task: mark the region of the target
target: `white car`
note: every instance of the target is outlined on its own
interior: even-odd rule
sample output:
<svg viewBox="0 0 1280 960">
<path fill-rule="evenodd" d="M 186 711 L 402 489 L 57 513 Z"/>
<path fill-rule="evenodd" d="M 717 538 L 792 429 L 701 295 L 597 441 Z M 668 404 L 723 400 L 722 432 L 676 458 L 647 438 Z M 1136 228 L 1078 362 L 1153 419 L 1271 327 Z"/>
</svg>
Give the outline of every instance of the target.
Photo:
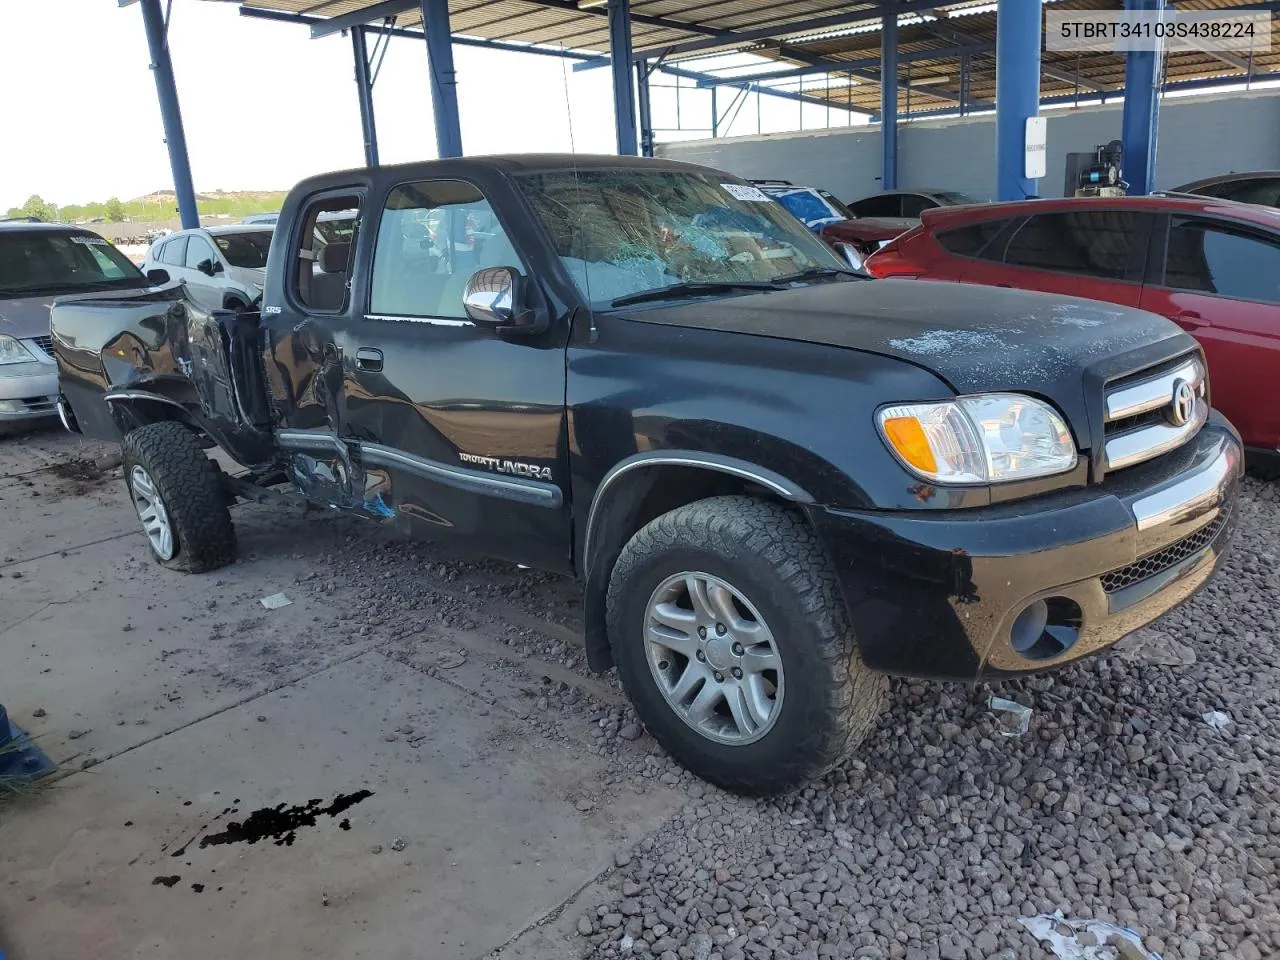
<svg viewBox="0 0 1280 960">
<path fill-rule="evenodd" d="M 262 292 L 268 253 L 274 228 L 270 226 L 228 225 L 178 231 L 154 243 L 149 249 L 142 265 L 144 274 L 156 269 L 165 271 L 171 280 L 181 280 L 186 286 L 188 295 L 194 302 L 207 309 L 226 309 L 243 310 L 255 301 Z"/>
</svg>

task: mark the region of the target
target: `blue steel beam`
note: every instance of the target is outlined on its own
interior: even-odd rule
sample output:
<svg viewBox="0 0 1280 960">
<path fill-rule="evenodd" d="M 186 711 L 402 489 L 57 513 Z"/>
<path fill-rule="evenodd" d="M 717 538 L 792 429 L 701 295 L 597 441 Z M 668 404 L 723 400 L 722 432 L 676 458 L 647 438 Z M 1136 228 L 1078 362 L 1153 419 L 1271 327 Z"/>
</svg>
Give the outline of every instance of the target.
<svg viewBox="0 0 1280 960">
<path fill-rule="evenodd" d="M 724 79 L 714 78 L 704 73 L 663 64 L 657 67 L 657 71 L 670 75 L 692 80 L 709 79 L 717 79 L 716 85 L 775 97 L 792 101 L 806 103 L 870 116 L 872 112 L 853 105 L 836 102 L 791 91 L 781 90 L 752 83 L 739 81 L 729 78 Z"/>
<path fill-rule="evenodd" d="M 898 78 L 898 32 L 897 13 L 885 15 L 882 19 L 881 40 L 881 89 L 882 189 L 887 190 L 897 189 L 897 138 Z"/>
<path fill-rule="evenodd" d="M 633 51 L 634 56 L 648 59 L 657 55 L 671 56 L 728 46 L 741 45 L 841 27 L 853 23 L 878 18 L 882 9 L 890 7 L 899 15 L 931 9 L 939 5 L 940 0 L 903 0 L 903 2 L 882 2 L 871 8 L 788 23 L 781 23 L 755 28 L 735 30 L 701 27 L 710 34 L 705 38 Z M 582 70 L 608 66 L 609 57 L 597 57 L 573 68 Z M 682 24 L 678 21 L 668 21 L 664 26 L 688 32 L 696 32 L 691 28 L 701 25 Z M 535 5 L 559 7 L 569 0 L 527 0 Z"/>
<path fill-rule="evenodd" d="M 1125 90 L 1122 126 L 1123 158 L 1122 162 L 1124 179 L 1129 183 L 1128 193 L 1138 195 L 1145 195 L 1151 192 L 1154 179 L 1159 106 L 1158 87 L 1160 58 L 1155 51 L 1129 51 L 1126 55 Z M 1161 0 L 1126 0 L 1126 10 L 1149 12 L 1160 10 Z"/>
<path fill-rule="evenodd" d="M 626 156 L 635 156 L 637 152 L 634 76 L 631 54 L 632 50 L 630 26 L 631 22 L 629 0 L 607 0 L 608 27 L 612 68 L 612 80 L 617 153 Z"/>
<path fill-rule="evenodd" d="M 826 73 L 839 73 L 843 70 L 858 69 L 879 69 L 882 59 L 878 57 L 846 61 L 832 61 L 839 67 L 823 63 L 770 71 L 765 73 L 736 75 L 735 79 L 754 82 L 802 77 Z M 989 52 L 994 51 L 994 43 L 976 45 L 973 49 L 958 46 L 934 50 L 899 53 L 898 58 L 899 64 L 911 63 L 924 60 L 947 59 L 982 50 Z M 712 83 L 699 83 L 698 86 L 712 86 Z"/>
<path fill-rule="evenodd" d="M 1025 138 L 1026 120 L 1038 114 L 1039 96 L 1041 25 L 1041 4 L 1020 0 L 998 0 L 996 45 L 996 134 L 997 146 L 996 195 L 998 200 L 1020 200 L 1036 195 L 1036 182 L 1025 177 Z"/>
<path fill-rule="evenodd" d="M 159 0 L 141 0 L 140 4 L 156 87 L 181 223 L 184 229 L 199 227 L 199 218 L 180 108 L 167 40 L 167 25 Z"/>
<path fill-rule="evenodd" d="M 353 27 L 376 22 L 388 17 L 393 18 L 397 15 L 415 8 L 419 5 L 418 0 L 384 0 L 384 1 L 356 11 L 327 18 L 322 18 L 311 26 L 311 38 L 316 39 L 346 30 Z"/>
<path fill-rule="evenodd" d="M 448 0 L 421 0 L 422 21 L 426 38 L 430 76 L 432 101 L 438 154 L 440 158 L 460 157 L 463 153 L 457 97 L 457 85 L 452 52 L 452 39 L 449 18 Z"/>
<path fill-rule="evenodd" d="M 372 92 L 372 80 L 366 41 L 365 26 L 356 26 L 351 29 L 351 35 L 355 68 L 355 79 L 358 95 L 366 165 L 370 167 L 379 166 L 377 138 Z"/>
<path fill-rule="evenodd" d="M 650 157 L 654 156 L 654 130 L 651 111 L 649 81 L 650 67 L 647 61 L 640 61 L 635 64 L 638 116 L 640 135 L 640 152 L 642 156 Z"/>
<path fill-rule="evenodd" d="M 596 55 L 584 52 L 454 35 L 453 44 L 507 52 L 526 53 L 583 61 L 594 59 Z M 325 22 L 323 19 L 303 14 L 242 6 L 238 9 L 242 17 L 311 26 Z M 420 42 L 424 41 L 424 33 L 418 30 L 378 27 L 379 33 Z"/>
</svg>

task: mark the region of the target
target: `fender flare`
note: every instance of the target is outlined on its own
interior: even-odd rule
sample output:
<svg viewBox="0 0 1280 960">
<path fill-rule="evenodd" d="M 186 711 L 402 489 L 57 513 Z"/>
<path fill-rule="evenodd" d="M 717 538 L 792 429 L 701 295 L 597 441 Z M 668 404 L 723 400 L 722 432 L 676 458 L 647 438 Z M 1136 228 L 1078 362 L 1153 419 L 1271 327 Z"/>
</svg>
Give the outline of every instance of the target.
<svg viewBox="0 0 1280 960">
<path fill-rule="evenodd" d="M 612 564 L 598 562 L 598 529 L 612 490 L 619 490 L 618 479 L 648 467 L 678 466 L 720 473 L 757 484 L 782 499 L 802 505 L 811 505 L 816 501 L 805 488 L 775 471 L 741 459 L 720 454 L 689 450 L 660 450 L 637 453 L 615 464 L 600 481 L 593 495 L 584 530 L 579 568 L 584 588 L 585 651 L 589 667 L 596 672 L 607 671 L 613 664 L 605 620 L 605 601 Z"/>
</svg>

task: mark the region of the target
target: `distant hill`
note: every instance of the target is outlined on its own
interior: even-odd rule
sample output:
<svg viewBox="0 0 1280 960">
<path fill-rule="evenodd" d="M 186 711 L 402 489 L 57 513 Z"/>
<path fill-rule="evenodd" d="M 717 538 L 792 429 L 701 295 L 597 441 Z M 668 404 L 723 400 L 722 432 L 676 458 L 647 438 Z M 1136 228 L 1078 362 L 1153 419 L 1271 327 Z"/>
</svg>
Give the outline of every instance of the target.
<svg viewBox="0 0 1280 960">
<path fill-rule="evenodd" d="M 110 221 L 118 221 L 121 217 L 133 221 L 162 221 L 177 216 L 176 197 L 173 190 L 158 190 L 152 193 L 119 203 L 118 208 L 109 201 L 60 207 L 58 213 L 59 219 L 75 222 L 100 218 Z M 199 213 L 204 216 L 223 215 L 236 219 L 252 214 L 279 211 L 287 191 L 214 191 L 197 194 L 197 205 Z"/>
</svg>

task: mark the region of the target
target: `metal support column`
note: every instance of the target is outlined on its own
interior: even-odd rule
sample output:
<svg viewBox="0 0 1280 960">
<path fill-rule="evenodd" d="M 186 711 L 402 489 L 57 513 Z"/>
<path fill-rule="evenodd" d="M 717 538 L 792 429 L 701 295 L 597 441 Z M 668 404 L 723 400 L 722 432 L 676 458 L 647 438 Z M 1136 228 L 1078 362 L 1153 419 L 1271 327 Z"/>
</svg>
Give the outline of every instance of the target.
<svg viewBox="0 0 1280 960">
<path fill-rule="evenodd" d="M 717 92 L 718 88 L 714 86 L 710 88 L 711 122 L 711 134 L 712 138 L 717 138 L 719 134 L 719 117 Z"/>
<path fill-rule="evenodd" d="M 373 84 L 367 48 L 365 28 L 361 25 L 350 28 L 355 66 L 355 80 L 357 87 L 366 166 L 375 167 L 379 165 L 377 139 L 372 92 Z"/>
<path fill-rule="evenodd" d="M 1042 25 L 1042 4 L 1027 0 L 998 0 L 996 46 L 996 105 L 997 173 L 996 194 L 998 200 L 1021 200 L 1037 194 L 1036 181 L 1026 178 L 1026 120 L 1038 115 L 1040 84 L 1040 56 Z"/>
<path fill-rule="evenodd" d="M 1123 176 L 1129 185 L 1128 193 L 1132 195 L 1147 195 L 1153 190 L 1157 140 L 1159 104 L 1158 87 L 1162 54 L 1154 51 L 1131 51 L 1126 54 L 1125 86 L 1122 127 L 1123 156 L 1122 160 Z M 1160 0 L 1126 0 L 1125 6 L 1128 11 L 1154 11 L 1160 9 Z"/>
<path fill-rule="evenodd" d="M 635 156 L 637 152 L 635 92 L 631 67 L 632 49 L 629 0 L 608 0 L 607 4 L 611 67 L 613 86 L 617 150 L 620 155 Z"/>
<path fill-rule="evenodd" d="M 882 16 L 881 47 L 881 107 L 882 165 L 882 190 L 897 189 L 897 152 L 898 140 L 897 119 L 898 97 L 898 25 L 896 11 Z"/>
<path fill-rule="evenodd" d="M 654 156 L 654 134 L 652 121 L 649 84 L 650 68 L 648 60 L 641 60 L 636 62 L 638 120 L 640 137 L 640 152 L 642 156 L 649 157 Z"/>
<path fill-rule="evenodd" d="M 167 24 L 159 0 L 141 0 L 140 4 L 151 60 L 150 67 L 154 75 L 181 223 L 184 229 L 196 228 L 200 224 L 181 114 L 167 41 Z"/>
<path fill-rule="evenodd" d="M 452 41 L 449 17 L 448 0 L 420 0 L 422 22 L 426 37 L 431 84 L 431 90 L 438 154 L 440 158 L 460 157 L 463 153 L 457 97 L 457 84 L 452 51 Z"/>
</svg>

